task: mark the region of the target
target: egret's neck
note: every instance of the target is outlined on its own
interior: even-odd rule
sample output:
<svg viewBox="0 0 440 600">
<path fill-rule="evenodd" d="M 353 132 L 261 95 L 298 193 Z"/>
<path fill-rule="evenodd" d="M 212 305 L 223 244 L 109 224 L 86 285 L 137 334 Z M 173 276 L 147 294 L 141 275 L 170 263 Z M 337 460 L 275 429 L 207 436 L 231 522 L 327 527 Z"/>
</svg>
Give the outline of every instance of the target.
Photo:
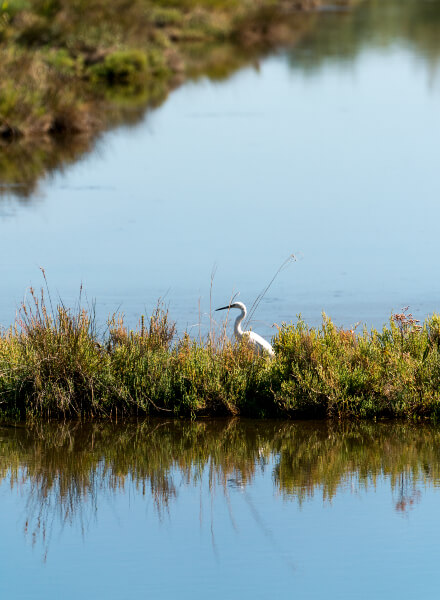
<svg viewBox="0 0 440 600">
<path fill-rule="evenodd" d="M 241 324 L 243 320 L 246 316 L 246 309 L 241 309 L 241 313 L 238 316 L 235 321 L 234 330 L 236 337 L 240 338 L 243 334 L 243 330 L 242 329 Z"/>
</svg>

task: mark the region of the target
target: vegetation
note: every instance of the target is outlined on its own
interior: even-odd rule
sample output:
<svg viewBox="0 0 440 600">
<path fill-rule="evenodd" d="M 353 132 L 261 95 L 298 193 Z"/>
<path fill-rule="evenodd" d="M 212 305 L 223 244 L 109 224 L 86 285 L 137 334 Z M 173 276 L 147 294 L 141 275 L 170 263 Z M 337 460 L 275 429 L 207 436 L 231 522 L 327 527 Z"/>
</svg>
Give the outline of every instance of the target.
<svg viewBox="0 0 440 600">
<path fill-rule="evenodd" d="M 62 305 L 48 309 L 43 296 L 33 293 L 33 304 L 23 307 L 15 327 L 0 334 L 0 408 L 5 416 L 20 418 L 44 417 L 53 418 L 104 417 L 156 414 L 182 416 L 228 415 L 355 418 L 401 417 L 412 418 L 437 418 L 440 414 L 440 315 L 433 315 L 421 326 L 406 311 L 394 316 L 383 330 L 358 332 L 338 329 L 325 315 L 321 329 L 310 329 L 300 318 L 296 324 L 283 324 L 273 341 L 276 357 L 256 356 L 248 345 L 230 342 L 223 329 L 220 334 L 212 332 L 206 341 L 191 339 L 187 333 L 178 339 L 167 312 L 158 307 L 148 321 L 142 316 L 137 330 L 128 330 L 121 317 L 115 315 L 109 321 L 107 335 L 102 338 L 97 333 L 93 316 L 80 307 L 72 311 Z"/>
<path fill-rule="evenodd" d="M 2 67 L 0 86 L 0 137 L 35 136 L 95 131 L 109 124 L 105 115 L 110 104 L 109 95 L 118 97 L 122 88 L 124 96 L 137 96 L 159 79 L 165 81 L 168 89 L 174 85 L 177 76 L 182 77 L 187 66 L 184 44 L 231 41 L 237 48 L 274 42 L 287 9 L 312 7 L 313 0 L 278 1 L 268 0 L 143 0 L 107 2 L 103 0 L 6 0 L 0 3 L 0 60 Z"/>
<path fill-rule="evenodd" d="M 134 124 L 144 117 L 146 110 L 163 102 L 170 91 L 186 79 L 206 76 L 221 80 L 243 65 L 251 63 L 275 46 L 294 42 L 312 26 L 313 15 L 302 10 L 318 5 L 321 0 L 137 0 L 128 3 L 118 0 L 109 3 L 104 0 L 0 0 L 0 194 L 10 191 L 25 199 L 33 192 L 40 176 L 62 167 L 90 149 L 98 133 L 119 123 Z"/>
</svg>

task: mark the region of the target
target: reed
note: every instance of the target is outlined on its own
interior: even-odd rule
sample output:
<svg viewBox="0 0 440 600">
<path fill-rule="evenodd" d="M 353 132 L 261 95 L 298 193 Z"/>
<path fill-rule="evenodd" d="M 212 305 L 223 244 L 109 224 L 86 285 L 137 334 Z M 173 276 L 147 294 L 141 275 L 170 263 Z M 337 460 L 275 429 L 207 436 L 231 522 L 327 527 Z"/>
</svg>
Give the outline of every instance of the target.
<svg viewBox="0 0 440 600">
<path fill-rule="evenodd" d="M 109 318 L 107 333 L 103 336 L 97 331 L 93 310 L 82 309 L 80 301 L 74 309 L 47 301 L 43 292 L 38 294 L 32 290 L 29 302 L 22 306 L 15 325 L 0 334 L 0 409 L 4 418 L 28 419 L 37 418 L 89 418 L 157 414 L 165 416 L 191 416 L 226 415 L 355 418 L 403 417 L 436 419 L 440 414 L 440 315 L 432 315 L 421 325 L 407 311 L 394 315 L 383 329 L 359 332 L 337 328 L 325 314 L 321 328 L 310 328 L 299 318 L 295 324 L 282 324 L 272 341 L 276 354 L 274 359 L 255 355 L 248 345 L 231 341 L 224 328 L 204 338 L 192 339 L 187 332 L 179 337 L 166 309 L 159 304 L 149 319 L 142 316 L 136 329 L 128 329 L 121 314 Z"/>
</svg>

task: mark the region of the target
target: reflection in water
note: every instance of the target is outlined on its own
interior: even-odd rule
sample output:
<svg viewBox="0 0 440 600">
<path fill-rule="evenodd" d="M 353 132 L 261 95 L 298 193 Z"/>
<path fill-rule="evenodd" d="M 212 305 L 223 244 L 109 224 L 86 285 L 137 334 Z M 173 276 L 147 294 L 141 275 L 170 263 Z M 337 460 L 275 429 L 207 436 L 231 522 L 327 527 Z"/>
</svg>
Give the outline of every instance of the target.
<svg viewBox="0 0 440 600">
<path fill-rule="evenodd" d="M 86 135 L 69 135 L 66 137 L 39 137 L 33 140 L 0 141 L 0 196 L 11 196 L 28 199 L 35 193 L 38 181 L 42 176 L 49 176 L 56 171 L 62 171 L 67 166 L 95 148 L 96 138 L 92 139 Z M 117 126 L 134 127 L 144 120 L 148 111 L 158 107 L 167 99 L 169 93 L 183 82 L 183 75 L 177 75 L 169 80 L 159 79 L 140 89 L 134 89 L 116 86 L 107 90 L 103 98 L 96 100 L 102 104 L 102 111 L 105 115 L 105 126 L 108 131 Z M 253 65 L 258 69 L 258 61 L 269 53 L 270 49 L 266 45 L 262 47 L 255 46 L 241 48 L 228 43 L 220 45 L 214 44 L 186 43 L 185 48 L 188 64 L 186 79 L 193 81 L 206 77 L 213 81 L 223 81 L 244 66 Z M 289 27 L 282 41 L 286 44 L 294 44 L 315 22 L 310 15 L 299 14 L 295 19 L 295 24 Z"/>
<path fill-rule="evenodd" d="M 36 181 L 43 174 L 49 175 L 55 170 L 62 172 L 65 167 L 77 160 L 79 156 L 88 153 L 92 148 L 90 139 L 78 135 L 68 140 L 61 138 L 40 138 L 31 142 L 27 141 L 0 142 L 0 195 L 8 196 L 12 194 L 25 202 L 29 201 L 29 197 L 35 190 Z"/>
<path fill-rule="evenodd" d="M 440 0 L 367 0 L 353 4 L 352 10 L 323 11 L 317 14 L 295 15 L 290 26 L 280 37 L 279 42 L 291 47 L 290 62 L 292 68 L 307 73 L 312 73 L 329 61 L 352 63 L 361 51 L 367 48 L 379 48 L 398 42 L 409 45 L 419 58 L 426 62 L 434 79 L 440 55 L 440 37 L 438 33 L 440 22 Z M 0 196 L 28 197 L 34 194 L 38 179 L 66 166 L 93 148 L 92 140 L 77 137 L 59 141 L 39 139 L 30 144 L 18 142 L 0 145 Z M 258 67 L 258 60 L 268 53 L 268 48 L 239 49 L 235 46 L 225 44 L 209 46 L 188 45 L 186 52 L 189 64 L 188 78 L 194 80 L 207 76 L 213 81 L 225 79 L 243 66 L 254 64 Z M 128 95 L 122 90 L 115 89 L 109 98 L 106 110 L 109 128 L 119 125 L 136 125 L 144 119 L 147 109 L 161 105 L 171 89 L 181 82 L 176 80 L 167 83 L 159 82 L 155 85 Z"/>
<path fill-rule="evenodd" d="M 240 525 L 229 501 L 229 493 L 234 490 L 243 493 L 252 517 L 264 533 L 265 526 L 248 492 L 252 490 L 256 476 L 272 477 L 273 493 L 302 504 L 318 493 L 326 501 L 335 499 L 341 491 L 366 492 L 376 489 L 378 482 L 390 481 L 396 511 L 404 512 L 419 502 L 425 488 L 440 483 L 440 431 L 437 427 L 402 424 L 353 424 L 270 422 L 231 420 L 199 422 L 151 420 L 137 424 L 40 424 L 0 428 L 0 478 L 13 489 L 18 489 L 26 499 L 25 532 L 48 549 L 52 535 L 67 524 L 80 530 L 85 534 L 104 503 L 116 495 L 130 494 L 153 500 L 159 519 L 168 512 L 172 518 L 171 504 L 179 505 L 179 490 L 183 488 L 208 488 L 212 503 L 219 494 L 226 500 L 232 525 L 237 529 Z"/>
<path fill-rule="evenodd" d="M 0 141 L 0 195 L 8 197 L 13 196 L 26 201 L 35 193 L 38 180 L 43 176 L 49 176 L 55 172 L 61 172 L 70 164 L 94 150 L 97 139 L 92 139 L 87 135 L 78 134 L 65 136 L 40 136 L 34 139 L 23 139 L 8 141 Z M 127 127 L 133 127 L 140 123 L 145 117 L 147 110 L 158 106 L 163 103 L 175 82 L 171 82 L 169 87 L 165 86 L 163 80 L 154 85 L 128 93 L 115 87 L 112 94 L 103 105 L 105 109 L 105 117 L 108 130 L 122 123 Z"/>
<path fill-rule="evenodd" d="M 307 72 L 313 72 L 331 60 L 339 64 L 343 61 L 352 62 L 365 48 L 376 48 L 380 50 L 397 43 L 410 47 L 417 57 L 426 62 L 434 77 L 440 58 L 440 0 L 383 0 L 379 2 L 367 0 L 358 4 L 356 10 L 340 12 L 326 12 L 319 17 L 321 21 L 309 35 L 303 37 L 291 54 L 291 67 Z"/>
</svg>

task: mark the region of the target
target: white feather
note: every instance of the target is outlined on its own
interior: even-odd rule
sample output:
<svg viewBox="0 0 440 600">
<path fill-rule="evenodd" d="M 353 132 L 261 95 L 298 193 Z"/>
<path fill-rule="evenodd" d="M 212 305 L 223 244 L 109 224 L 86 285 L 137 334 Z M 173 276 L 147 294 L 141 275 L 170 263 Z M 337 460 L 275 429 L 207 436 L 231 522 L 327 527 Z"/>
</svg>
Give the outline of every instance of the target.
<svg viewBox="0 0 440 600">
<path fill-rule="evenodd" d="M 247 311 L 246 306 L 241 302 L 236 302 L 228 306 L 216 310 L 222 310 L 236 308 L 241 311 L 235 321 L 234 330 L 236 338 L 241 340 L 244 336 L 259 354 L 265 352 L 272 356 L 275 354 L 271 344 L 258 334 L 252 331 L 243 331 L 241 326 L 242 320 L 246 317 Z"/>
</svg>

